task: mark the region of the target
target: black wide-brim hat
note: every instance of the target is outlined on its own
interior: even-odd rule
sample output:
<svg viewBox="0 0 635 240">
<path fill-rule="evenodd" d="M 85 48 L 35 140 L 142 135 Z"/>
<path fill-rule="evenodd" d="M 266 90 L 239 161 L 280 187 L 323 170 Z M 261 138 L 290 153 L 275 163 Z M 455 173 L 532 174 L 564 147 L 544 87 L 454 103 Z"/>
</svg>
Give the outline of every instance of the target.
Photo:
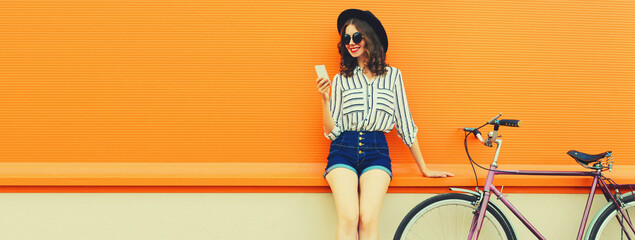
<svg viewBox="0 0 635 240">
<path fill-rule="evenodd" d="M 354 18 L 364 21 L 370 25 L 373 29 L 375 33 L 378 37 L 383 47 L 385 52 L 387 52 L 388 46 L 388 41 L 386 32 L 383 26 L 378 18 L 373 15 L 370 11 L 364 11 L 357 9 L 349 9 L 342 12 L 339 16 L 337 21 L 338 33 L 341 33 L 343 27 L 346 22 L 351 19 Z"/>
</svg>

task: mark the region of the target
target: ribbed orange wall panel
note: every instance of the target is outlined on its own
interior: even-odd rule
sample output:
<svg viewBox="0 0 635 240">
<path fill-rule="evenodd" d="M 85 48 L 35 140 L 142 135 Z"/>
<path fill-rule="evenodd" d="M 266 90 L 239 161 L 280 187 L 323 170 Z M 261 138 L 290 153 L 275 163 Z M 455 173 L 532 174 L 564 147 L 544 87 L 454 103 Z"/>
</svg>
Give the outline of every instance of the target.
<svg viewBox="0 0 635 240">
<path fill-rule="evenodd" d="M 618 164 L 635 164 L 635 3 L 628 1 L 357 1 L 89 1 L 26 1 L 0 1 L 0 161 L 23 162 L 111 161 L 172 162 L 204 161 L 311 162 L 325 161 L 329 141 L 322 136 L 320 104 L 314 83 L 316 76 L 312 65 L 325 63 L 331 76 L 338 71 L 337 35 L 335 21 L 340 11 L 349 8 L 371 9 L 384 23 L 390 40 L 389 63 L 402 70 L 412 112 L 420 129 L 419 138 L 426 160 L 432 163 L 467 163 L 462 145 L 463 135 L 457 127 L 479 125 L 501 111 L 505 117 L 522 119 L 526 125 L 518 129 L 504 128 L 502 134 L 506 140 L 501 157 L 501 164 L 533 161 L 543 164 L 571 162 L 565 154 L 570 148 L 593 153 L 613 149 Z M 407 149 L 393 131 L 389 137 L 393 160 L 399 162 L 412 161 Z M 471 143 L 478 162 L 486 162 L 491 153 Z"/>
</svg>

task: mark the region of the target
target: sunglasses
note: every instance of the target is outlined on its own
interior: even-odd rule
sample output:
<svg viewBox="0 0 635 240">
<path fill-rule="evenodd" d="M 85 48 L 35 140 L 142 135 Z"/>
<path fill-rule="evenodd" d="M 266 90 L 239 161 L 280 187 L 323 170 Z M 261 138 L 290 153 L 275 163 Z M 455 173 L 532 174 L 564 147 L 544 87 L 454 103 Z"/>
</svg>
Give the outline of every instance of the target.
<svg viewBox="0 0 635 240">
<path fill-rule="evenodd" d="M 345 34 L 342 38 L 342 43 L 346 45 L 349 45 L 352 37 L 352 39 L 355 44 L 359 44 L 362 40 L 363 39 L 363 35 L 361 33 L 357 32 L 355 32 L 352 36 L 348 34 Z"/>
</svg>

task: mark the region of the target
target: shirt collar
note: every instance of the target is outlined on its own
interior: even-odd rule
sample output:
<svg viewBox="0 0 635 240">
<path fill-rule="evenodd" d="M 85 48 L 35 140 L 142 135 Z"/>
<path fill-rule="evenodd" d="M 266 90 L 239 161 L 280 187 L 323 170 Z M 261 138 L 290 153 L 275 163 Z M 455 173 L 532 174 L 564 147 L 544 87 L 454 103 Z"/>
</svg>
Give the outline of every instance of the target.
<svg viewBox="0 0 635 240">
<path fill-rule="evenodd" d="M 361 73 L 362 72 L 362 68 L 359 66 L 358 66 L 354 69 L 354 73 Z"/>
</svg>

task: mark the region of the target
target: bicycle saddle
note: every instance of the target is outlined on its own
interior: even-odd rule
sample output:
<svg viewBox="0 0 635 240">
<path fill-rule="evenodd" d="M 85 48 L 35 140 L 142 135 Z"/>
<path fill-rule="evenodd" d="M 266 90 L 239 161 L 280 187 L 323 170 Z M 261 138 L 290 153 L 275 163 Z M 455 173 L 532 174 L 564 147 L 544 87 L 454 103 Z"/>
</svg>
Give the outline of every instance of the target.
<svg viewBox="0 0 635 240">
<path fill-rule="evenodd" d="M 612 152 L 611 151 L 607 151 L 603 153 L 595 155 L 586 154 L 578 151 L 572 150 L 568 151 L 567 154 L 573 158 L 578 162 L 582 164 L 588 165 L 589 164 L 597 161 L 603 158 L 610 156 Z"/>
</svg>

